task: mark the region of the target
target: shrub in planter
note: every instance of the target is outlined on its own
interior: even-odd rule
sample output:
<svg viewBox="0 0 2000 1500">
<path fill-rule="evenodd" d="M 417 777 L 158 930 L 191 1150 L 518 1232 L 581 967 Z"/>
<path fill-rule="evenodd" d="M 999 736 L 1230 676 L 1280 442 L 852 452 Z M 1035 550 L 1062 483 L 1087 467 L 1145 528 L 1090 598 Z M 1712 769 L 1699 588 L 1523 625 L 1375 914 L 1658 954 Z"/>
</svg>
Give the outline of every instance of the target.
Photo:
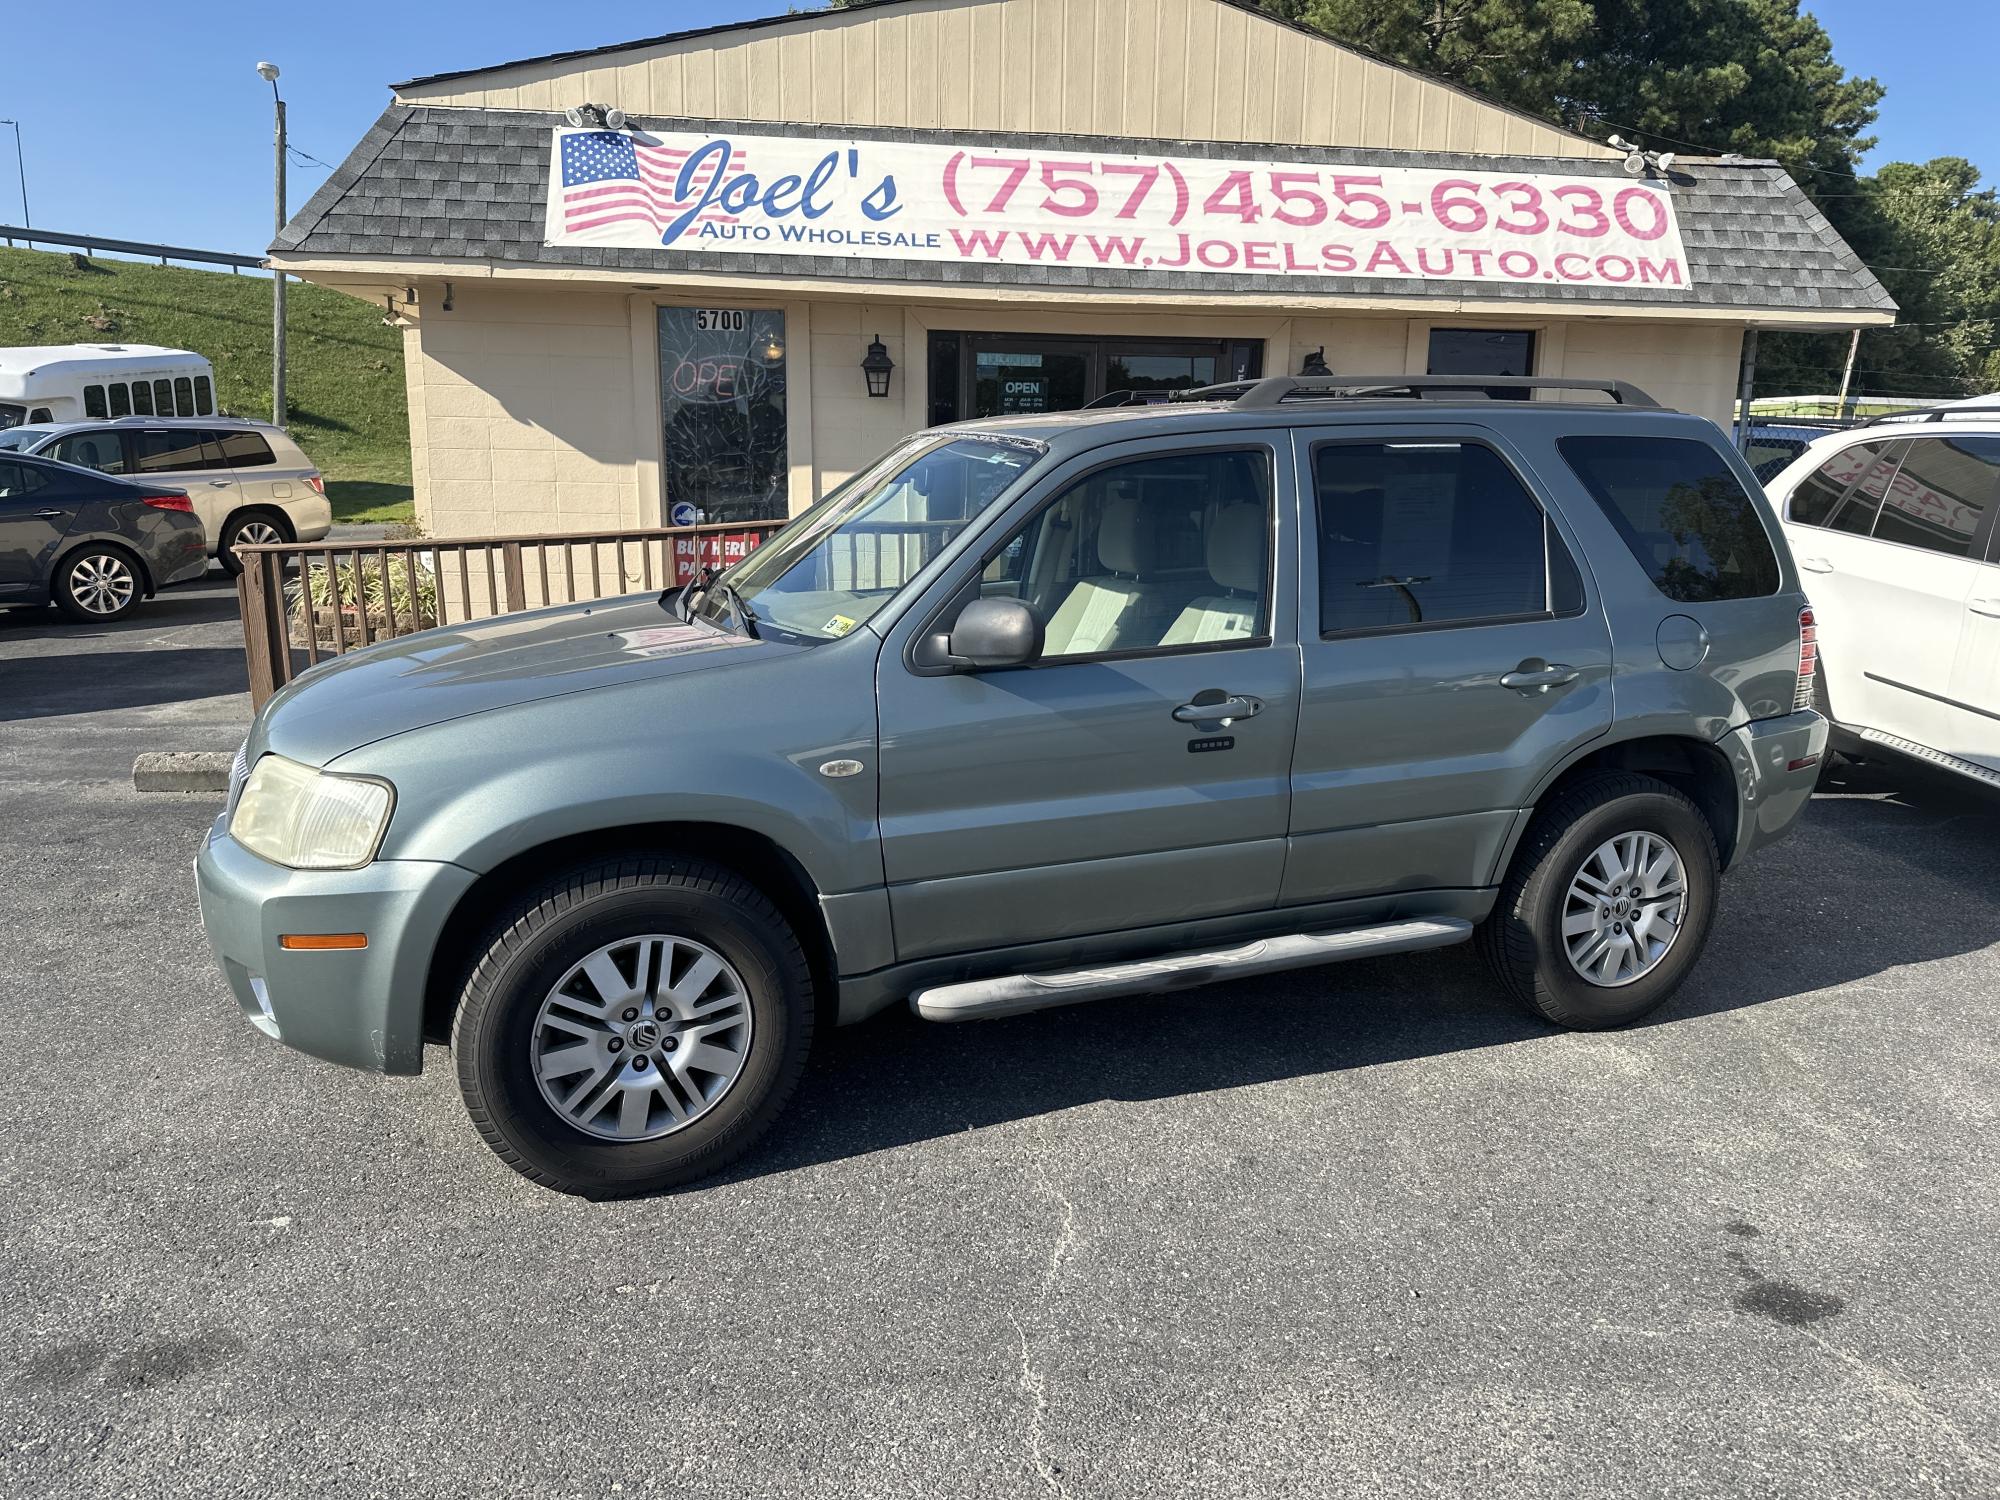
<svg viewBox="0 0 2000 1500">
<path fill-rule="evenodd" d="M 400 558 L 392 558 L 385 575 L 378 561 L 363 560 L 358 581 L 353 565 L 313 563 L 287 585 L 290 617 L 320 645 L 333 649 L 341 635 L 351 644 L 358 640 L 364 617 L 370 640 L 416 633 L 439 623 L 436 579 L 426 567 L 405 568 Z"/>
</svg>

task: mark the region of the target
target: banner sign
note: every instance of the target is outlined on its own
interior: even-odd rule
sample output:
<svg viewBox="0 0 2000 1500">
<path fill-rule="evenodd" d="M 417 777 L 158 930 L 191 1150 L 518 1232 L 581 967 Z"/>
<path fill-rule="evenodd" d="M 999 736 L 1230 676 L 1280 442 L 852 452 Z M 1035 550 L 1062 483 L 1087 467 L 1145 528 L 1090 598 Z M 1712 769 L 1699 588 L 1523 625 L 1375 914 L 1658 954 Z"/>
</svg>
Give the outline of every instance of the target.
<svg viewBox="0 0 2000 1500">
<path fill-rule="evenodd" d="M 1296 162 L 1285 163 L 852 141 L 765 134 L 640 133 L 559 128 L 554 131 L 545 243 L 793 256 L 1298 276 L 1342 276 L 1687 290 L 1690 278 L 1670 193 L 1658 180 Z"/>
</svg>

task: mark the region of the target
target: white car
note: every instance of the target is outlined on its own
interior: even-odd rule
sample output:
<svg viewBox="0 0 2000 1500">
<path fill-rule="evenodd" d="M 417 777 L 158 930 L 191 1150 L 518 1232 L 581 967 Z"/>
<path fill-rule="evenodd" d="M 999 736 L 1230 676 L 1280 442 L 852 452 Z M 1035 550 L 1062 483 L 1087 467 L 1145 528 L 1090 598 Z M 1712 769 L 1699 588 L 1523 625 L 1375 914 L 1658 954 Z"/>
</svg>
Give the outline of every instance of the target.
<svg viewBox="0 0 2000 1500">
<path fill-rule="evenodd" d="M 1996 541 L 1996 489 L 2000 487 L 2000 403 L 1893 418 L 1818 439 L 1765 485 L 1783 524 L 1818 622 L 1820 706 L 1853 749 L 1911 756 L 2000 788 L 2000 541 Z"/>
<path fill-rule="evenodd" d="M 18 426 L 0 433 L 0 446 L 116 475 L 157 479 L 187 492 L 208 535 L 210 551 L 232 575 L 241 571 L 236 546 L 318 540 L 332 529 L 331 511 L 320 473 L 285 431 L 262 421 L 215 417 L 199 420 L 144 418 Z"/>
</svg>

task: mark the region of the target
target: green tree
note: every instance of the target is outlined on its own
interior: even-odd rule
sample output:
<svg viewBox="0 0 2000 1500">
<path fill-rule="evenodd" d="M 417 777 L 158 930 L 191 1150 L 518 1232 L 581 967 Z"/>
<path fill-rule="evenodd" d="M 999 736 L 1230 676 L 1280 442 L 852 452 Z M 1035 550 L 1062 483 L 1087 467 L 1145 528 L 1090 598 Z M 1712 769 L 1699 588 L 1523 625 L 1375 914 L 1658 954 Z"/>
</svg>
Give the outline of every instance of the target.
<svg viewBox="0 0 2000 1500">
<path fill-rule="evenodd" d="M 1920 164 L 1890 163 L 1872 177 L 1846 184 L 1844 233 L 1900 304 L 1898 325 L 1863 332 L 1854 387 L 1858 392 L 1910 396 L 1942 396 L 2000 389 L 2000 259 L 2000 203 L 1993 188 L 1981 188 L 1979 171 L 1963 158 L 1947 157 Z M 1848 345 L 1847 336 L 1780 335 L 1767 338 L 1760 353 L 1758 391 L 1765 394 L 1825 393 L 1838 389 Z"/>
</svg>

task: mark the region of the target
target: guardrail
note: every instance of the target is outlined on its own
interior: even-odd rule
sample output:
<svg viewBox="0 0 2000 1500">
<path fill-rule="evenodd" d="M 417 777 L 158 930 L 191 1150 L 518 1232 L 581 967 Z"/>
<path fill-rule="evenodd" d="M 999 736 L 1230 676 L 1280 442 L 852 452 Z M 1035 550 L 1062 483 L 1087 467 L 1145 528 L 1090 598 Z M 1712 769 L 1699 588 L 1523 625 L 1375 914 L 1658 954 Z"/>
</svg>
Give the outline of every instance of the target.
<svg viewBox="0 0 2000 1500">
<path fill-rule="evenodd" d="M 0 238 L 11 248 L 17 239 L 31 246 L 37 243 L 82 249 L 87 256 L 95 250 L 157 258 L 163 266 L 172 260 L 208 265 L 229 266 L 233 273 L 241 269 L 265 270 L 265 262 L 259 257 L 95 236 L 67 234 L 22 227 L 0 225 Z"/>
<path fill-rule="evenodd" d="M 306 666 L 382 640 L 528 609 L 674 587 L 690 581 L 706 566 L 723 566 L 745 555 L 784 522 L 774 520 L 605 533 L 385 541 L 321 542 L 242 547 L 238 594 L 253 707 L 260 707 Z"/>
</svg>

